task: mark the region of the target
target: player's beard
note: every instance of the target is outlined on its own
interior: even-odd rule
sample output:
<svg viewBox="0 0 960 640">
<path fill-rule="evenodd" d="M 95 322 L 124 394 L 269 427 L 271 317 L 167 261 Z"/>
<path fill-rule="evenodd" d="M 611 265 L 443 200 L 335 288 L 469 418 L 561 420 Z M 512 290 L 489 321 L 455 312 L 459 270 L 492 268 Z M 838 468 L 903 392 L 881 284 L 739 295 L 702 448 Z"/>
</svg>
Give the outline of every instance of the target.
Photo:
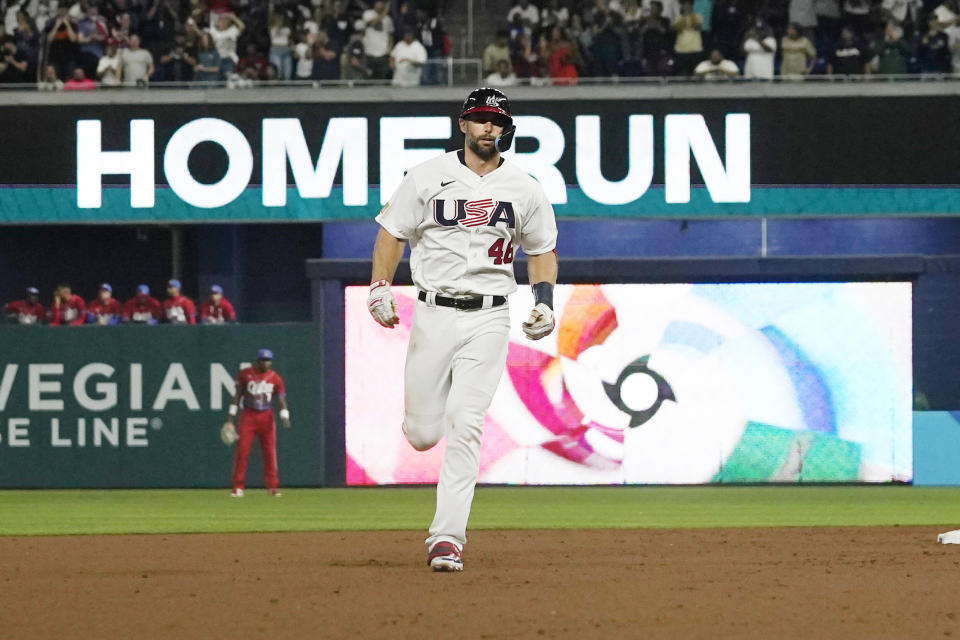
<svg viewBox="0 0 960 640">
<path fill-rule="evenodd" d="M 480 145 L 480 139 L 475 137 L 470 137 L 467 141 L 468 146 L 474 154 L 478 156 L 482 160 L 487 161 L 493 158 L 498 152 L 495 143 L 489 147 L 484 147 Z"/>
</svg>

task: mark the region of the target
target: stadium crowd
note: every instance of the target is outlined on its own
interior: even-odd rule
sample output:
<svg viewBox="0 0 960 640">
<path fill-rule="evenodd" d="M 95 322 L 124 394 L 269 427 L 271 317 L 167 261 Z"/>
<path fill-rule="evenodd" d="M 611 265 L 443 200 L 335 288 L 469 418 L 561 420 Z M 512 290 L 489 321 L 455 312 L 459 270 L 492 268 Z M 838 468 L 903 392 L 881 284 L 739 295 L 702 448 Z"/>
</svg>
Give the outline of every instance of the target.
<svg viewBox="0 0 960 640">
<path fill-rule="evenodd" d="M 0 83 L 36 82 L 41 89 L 85 90 L 113 86 L 144 86 L 157 81 L 189 83 L 219 81 L 235 87 L 270 80 L 380 80 L 402 86 L 444 83 L 452 44 L 444 26 L 444 12 L 466 11 L 464 3 L 441 0 L 0 0 L 3 21 L 0 25 Z M 633 77 L 648 76 L 773 78 L 779 76 L 939 73 L 960 72 L 960 0 L 540 0 L 521 0 L 501 19 L 497 38 L 482 50 L 483 75 L 489 84 L 507 86 L 520 82 L 570 84 L 583 77 Z"/>
<path fill-rule="evenodd" d="M 46 307 L 41 303 L 39 290 L 35 287 L 27 287 L 24 299 L 11 301 L 4 306 L 4 315 L 9 323 L 24 325 L 74 326 L 87 325 L 111 326 L 123 323 L 155 325 L 159 323 L 178 324 L 225 324 L 237 322 L 237 316 L 231 303 L 224 297 L 222 287 L 215 285 L 211 286 L 208 297 L 200 307 L 199 315 L 193 301 L 181 293 L 181 282 L 175 278 L 167 282 L 167 298 L 162 302 L 151 296 L 149 285 L 143 284 L 139 285 L 134 295 L 122 303 L 113 296 L 113 287 L 108 283 L 101 284 L 95 297 L 88 302 L 73 292 L 71 286 L 65 283 L 56 286 L 50 305 Z"/>
<path fill-rule="evenodd" d="M 710 79 L 729 77 L 772 80 L 776 75 L 798 79 L 810 75 L 845 75 L 935 73 L 960 73 L 960 7 L 957 0 L 586 0 L 572 3 L 559 0 L 544 0 L 541 6 L 529 0 L 521 0 L 511 8 L 496 39 L 483 52 L 483 66 L 489 84 L 508 86 L 526 79 L 532 83 L 573 84 L 581 77 L 677 76 Z"/>
</svg>

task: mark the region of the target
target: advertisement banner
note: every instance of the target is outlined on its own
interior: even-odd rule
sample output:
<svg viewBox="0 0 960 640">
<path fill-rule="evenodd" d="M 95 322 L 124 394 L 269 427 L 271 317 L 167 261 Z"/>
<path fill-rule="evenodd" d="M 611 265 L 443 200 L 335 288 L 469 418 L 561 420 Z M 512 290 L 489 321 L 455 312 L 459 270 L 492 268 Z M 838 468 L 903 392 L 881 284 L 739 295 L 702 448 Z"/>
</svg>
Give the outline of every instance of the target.
<svg viewBox="0 0 960 640">
<path fill-rule="evenodd" d="M 568 217 L 709 217 L 803 215 L 955 215 L 960 209 L 960 192 L 951 168 L 960 164 L 960 147 L 939 124 L 951 120 L 957 104 L 953 96 L 890 97 L 764 98 L 648 100 L 539 100 L 515 102 L 516 145 L 507 155 L 542 184 L 558 215 Z M 220 222 L 358 220 L 373 218 L 411 166 L 462 146 L 455 105 L 431 102 L 267 103 L 206 104 L 0 105 L 3 121 L 32 123 L 6 132 L 0 162 L 0 223 Z M 876 131 L 895 131 L 911 145 L 892 145 Z M 903 113 L 925 114 L 905 122 Z"/>
<path fill-rule="evenodd" d="M 291 430 L 278 429 L 278 456 L 281 485 L 316 485 L 322 481 L 322 465 L 319 452 L 317 403 L 319 348 L 314 325 L 300 324 L 213 327 L 138 326 L 56 328 L 0 326 L 0 488 L 229 487 L 233 450 L 220 442 L 219 431 L 235 389 L 235 378 L 239 368 L 253 361 L 259 348 L 270 347 L 276 355 L 274 367 L 285 380 L 292 419 Z M 263 486 L 260 449 L 255 442 L 247 478 L 250 487 Z"/>
<path fill-rule="evenodd" d="M 506 369 L 485 421 L 480 460 L 480 482 L 516 484 L 679 484 L 763 482 L 904 482 L 912 480 L 911 283 L 834 283 L 561 285 L 555 290 L 557 329 L 540 342 L 526 341 L 520 327 L 534 301 L 526 287 L 511 297 L 511 330 Z M 413 288 L 395 288 L 401 322 L 397 330 L 383 330 L 366 313 L 366 287 L 346 288 L 346 420 L 347 484 L 436 483 L 444 445 L 421 454 L 413 449 L 402 435 L 403 387 L 399 382 L 416 301 Z"/>
</svg>

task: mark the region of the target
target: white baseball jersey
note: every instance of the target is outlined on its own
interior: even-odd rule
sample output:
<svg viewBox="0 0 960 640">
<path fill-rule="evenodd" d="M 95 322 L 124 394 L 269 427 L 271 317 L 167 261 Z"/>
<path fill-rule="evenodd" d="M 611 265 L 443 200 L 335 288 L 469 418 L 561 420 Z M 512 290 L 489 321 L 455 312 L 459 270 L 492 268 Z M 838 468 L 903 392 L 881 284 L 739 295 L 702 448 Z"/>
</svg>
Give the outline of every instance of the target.
<svg viewBox="0 0 960 640">
<path fill-rule="evenodd" d="M 393 237 L 406 239 L 411 247 L 411 271 L 414 284 L 422 290 L 450 296 L 467 295 L 507 295 L 517 289 L 512 263 L 519 246 L 529 255 L 543 254 L 555 249 L 557 233 L 554 211 L 539 183 L 514 164 L 505 159 L 495 170 L 481 177 L 461 162 L 462 151 L 455 151 L 420 164 L 409 171 L 392 197 L 375 219 Z"/>
</svg>

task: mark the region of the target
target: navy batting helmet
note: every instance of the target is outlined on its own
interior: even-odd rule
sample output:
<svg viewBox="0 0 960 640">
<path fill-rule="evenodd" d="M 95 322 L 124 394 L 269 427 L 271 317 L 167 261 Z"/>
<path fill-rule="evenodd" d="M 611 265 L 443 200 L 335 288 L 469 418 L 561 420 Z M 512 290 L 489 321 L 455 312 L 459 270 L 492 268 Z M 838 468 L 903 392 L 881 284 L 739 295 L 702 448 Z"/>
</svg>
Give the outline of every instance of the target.
<svg viewBox="0 0 960 640">
<path fill-rule="evenodd" d="M 499 116 L 497 124 L 503 127 L 503 131 L 496 141 L 496 147 L 499 152 L 507 151 L 510 147 L 516 130 L 512 120 L 509 100 L 503 92 L 495 88 L 483 87 L 473 90 L 464 102 L 461 110 L 460 117 L 466 119 L 472 114 L 495 114 Z"/>
</svg>

